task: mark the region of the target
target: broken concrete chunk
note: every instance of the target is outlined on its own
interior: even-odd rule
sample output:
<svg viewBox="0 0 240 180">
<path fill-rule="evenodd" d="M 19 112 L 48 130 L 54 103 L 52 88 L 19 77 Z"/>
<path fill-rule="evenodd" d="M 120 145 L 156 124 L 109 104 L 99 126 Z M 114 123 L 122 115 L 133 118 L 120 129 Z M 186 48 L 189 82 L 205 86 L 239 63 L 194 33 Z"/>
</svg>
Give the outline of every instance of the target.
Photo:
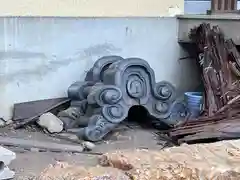
<svg viewBox="0 0 240 180">
<path fill-rule="evenodd" d="M 11 120 L 7 120 L 5 124 L 6 126 L 12 124 L 14 122 Z"/>
<path fill-rule="evenodd" d="M 9 179 L 13 178 L 15 174 L 13 171 L 12 171 L 7 167 L 11 162 L 13 160 L 16 158 L 16 154 L 13 152 L 7 149 L 0 146 L 0 180 Z"/>
<path fill-rule="evenodd" d="M 16 158 L 16 154 L 13 152 L 7 149 L 0 146 L 0 162 L 3 162 L 6 166 L 10 164 L 10 162 Z"/>
<path fill-rule="evenodd" d="M 7 166 L 5 167 L 4 168 L 0 170 L 0 180 L 4 180 L 11 179 L 14 177 L 15 173 L 14 171 L 11 171 Z"/>
<path fill-rule="evenodd" d="M 0 127 L 4 127 L 6 125 L 6 121 L 2 118 L 0 118 Z"/>
<path fill-rule="evenodd" d="M 13 121 L 11 120 L 5 120 L 2 118 L 0 118 L 0 128 L 3 127 L 7 126 L 11 124 L 12 124 Z"/>
<path fill-rule="evenodd" d="M 34 147 L 33 147 L 29 149 L 31 150 L 29 151 L 34 152 L 39 152 L 39 149 Z"/>
<path fill-rule="evenodd" d="M 83 145 L 84 149 L 89 151 L 94 149 L 95 148 L 95 144 L 91 142 L 85 141 L 81 144 Z"/>
<path fill-rule="evenodd" d="M 51 113 L 45 113 L 40 116 L 38 121 L 37 122 L 41 127 L 45 128 L 51 133 L 58 133 L 62 131 L 63 129 L 63 122 L 57 117 L 53 114 Z"/>
</svg>

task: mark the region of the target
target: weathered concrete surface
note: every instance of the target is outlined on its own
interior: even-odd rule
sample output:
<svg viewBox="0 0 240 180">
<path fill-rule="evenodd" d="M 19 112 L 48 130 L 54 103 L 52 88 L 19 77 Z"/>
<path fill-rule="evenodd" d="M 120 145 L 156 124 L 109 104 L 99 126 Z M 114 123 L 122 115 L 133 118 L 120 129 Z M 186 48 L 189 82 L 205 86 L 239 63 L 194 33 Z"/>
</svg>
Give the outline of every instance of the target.
<svg viewBox="0 0 240 180">
<path fill-rule="evenodd" d="M 238 45 L 240 45 L 240 38 L 238 29 L 240 28 L 240 16 L 237 14 L 225 14 L 219 15 L 221 14 L 218 14 L 214 15 L 181 15 L 177 17 L 179 20 L 179 27 L 178 36 L 179 42 L 190 43 L 192 42 L 189 38 L 189 34 L 190 30 L 196 26 L 197 26 L 203 22 L 208 23 L 209 23 L 213 26 L 214 25 L 218 25 L 221 29 L 226 37 L 227 38 L 231 38 Z"/>
<path fill-rule="evenodd" d="M 0 146 L 0 179 L 2 180 L 9 179 L 14 177 L 15 173 L 8 168 L 8 166 L 11 162 L 12 161 L 16 158 L 16 154 L 13 152 L 7 149 Z"/>
<path fill-rule="evenodd" d="M 81 145 L 72 145 L 56 143 L 50 143 L 43 141 L 37 141 L 29 140 L 21 138 L 2 137 L 1 137 L 0 138 L 0 144 L 6 145 L 7 146 L 11 146 L 23 148 L 30 149 L 42 149 L 46 151 L 57 152 L 67 152 L 80 153 L 84 151 L 84 147 Z"/>
<path fill-rule="evenodd" d="M 176 18 L 33 18 L 30 17 L 26 18 L 4 18 L 0 19 L 0 56 L 0 117 L 7 119 L 11 118 L 11 109 L 14 103 L 35 100 L 52 98 L 66 96 L 67 88 L 74 82 L 80 80 L 85 77 L 86 72 L 98 58 L 108 55 L 119 55 L 124 58 L 129 57 L 137 57 L 147 60 L 150 65 L 155 70 L 156 81 L 166 80 L 172 83 L 180 91 L 191 90 L 198 85 L 197 73 L 193 59 L 179 60 L 179 58 L 188 56 L 180 47 L 177 40 L 178 24 Z"/>
<path fill-rule="evenodd" d="M 61 162 L 65 161 L 71 164 L 81 165 L 85 167 L 94 166 L 98 165 L 98 153 L 104 153 L 109 151 L 113 151 L 117 149 L 121 150 L 128 149 L 133 149 L 137 148 L 144 149 L 152 149 L 158 150 L 162 148 L 162 145 L 156 144 L 160 142 L 157 138 L 152 132 L 152 130 L 149 130 L 138 128 L 131 129 L 126 127 L 121 127 L 117 130 L 110 136 L 104 141 L 99 144 L 96 144 L 95 148 L 89 153 L 93 154 L 71 153 L 63 153 L 43 152 L 40 148 L 38 153 L 35 148 L 30 150 L 18 148 L 11 147 L 11 150 L 17 154 L 17 158 L 11 163 L 9 167 L 15 170 L 16 174 L 14 179 L 18 180 L 22 180 L 35 179 L 33 177 L 37 177 L 41 171 L 46 168 L 49 164 L 53 164 L 57 161 Z M 7 127 L 0 129 L 0 135 L 3 136 L 4 135 L 8 137 L 24 138 L 34 140 L 35 142 L 40 141 L 53 142 L 57 143 L 72 144 L 70 141 L 54 138 L 40 132 L 29 130 L 20 129 L 17 131 L 8 129 Z"/>
</svg>

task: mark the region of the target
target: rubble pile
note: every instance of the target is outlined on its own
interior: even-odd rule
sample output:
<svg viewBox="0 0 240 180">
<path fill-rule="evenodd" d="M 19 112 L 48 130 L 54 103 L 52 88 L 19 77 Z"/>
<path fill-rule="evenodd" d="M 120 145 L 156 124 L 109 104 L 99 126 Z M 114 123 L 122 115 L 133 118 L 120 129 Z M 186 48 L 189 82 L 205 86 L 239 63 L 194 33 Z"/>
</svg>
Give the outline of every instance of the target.
<svg viewBox="0 0 240 180">
<path fill-rule="evenodd" d="M 199 26 L 191 30 L 190 35 L 189 35 L 193 42 L 197 44 L 200 69 L 205 91 L 204 94 L 203 111 L 200 118 L 193 120 L 187 120 L 185 123 L 171 131 L 170 136 L 180 142 L 197 142 L 206 139 L 214 139 L 218 140 L 227 139 L 239 138 L 240 120 L 239 122 L 240 114 L 240 83 L 238 79 L 240 75 L 240 55 L 234 43 L 231 39 L 225 39 L 221 29 L 217 26 L 210 27 L 210 24 L 203 23 Z"/>
<path fill-rule="evenodd" d="M 209 144 L 203 144 L 187 145 L 185 144 L 179 147 L 173 147 L 164 149 L 160 151 L 146 150 L 127 150 L 123 152 L 116 152 L 108 153 L 102 156 L 100 160 L 104 159 L 103 160 L 104 163 L 100 162 L 101 165 L 107 165 L 111 167 L 123 167 L 122 170 L 126 171 L 126 167 L 133 166 L 128 172 L 133 179 L 144 180 L 154 180 L 158 179 L 171 180 L 178 180 L 180 179 L 185 180 L 190 179 L 194 180 L 207 179 L 240 179 L 239 167 L 237 167 L 239 154 L 238 150 L 239 146 L 239 140 L 234 141 L 223 141 L 215 143 Z M 221 158 L 219 158 L 219 154 L 221 154 Z"/>
<path fill-rule="evenodd" d="M 36 180 L 62 180 L 66 179 L 73 180 L 120 180 L 130 180 L 130 178 L 121 171 L 118 169 L 113 168 L 109 167 L 110 168 L 98 167 L 86 167 L 78 166 L 66 163 L 67 162 L 57 162 L 57 163 L 53 165 L 49 165 L 40 175 Z"/>
<path fill-rule="evenodd" d="M 111 180 L 115 174 L 115 179 L 130 180 L 130 179 L 137 180 L 186 180 L 190 179 L 194 180 L 209 179 L 222 179 L 227 180 L 240 178 L 240 174 L 239 159 L 240 155 L 238 150 L 240 146 L 240 140 L 236 140 L 234 141 L 225 141 L 209 144 L 181 145 L 183 146 L 177 147 L 167 148 L 161 151 L 147 150 L 137 150 L 139 149 L 132 150 L 116 151 L 107 153 L 99 157 L 99 162 L 100 166 L 85 168 L 79 167 L 79 166 L 59 164 L 55 166 L 51 166 L 42 173 L 39 180 L 48 180 L 61 179 L 58 177 L 64 177 L 68 176 L 68 179 L 97 180 L 105 180 L 103 179 Z M 219 154 L 221 154 L 221 158 L 219 158 Z M 108 178 L 106 177 L 108 173 Z"/>
</svg>

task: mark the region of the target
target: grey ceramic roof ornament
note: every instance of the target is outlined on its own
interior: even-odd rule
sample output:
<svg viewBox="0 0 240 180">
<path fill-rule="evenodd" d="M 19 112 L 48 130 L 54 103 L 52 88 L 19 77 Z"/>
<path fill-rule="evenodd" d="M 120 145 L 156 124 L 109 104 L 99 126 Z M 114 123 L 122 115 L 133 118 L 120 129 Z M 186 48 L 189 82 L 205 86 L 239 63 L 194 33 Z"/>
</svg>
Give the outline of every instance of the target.
<svg viewBox="0 0 240 180">
<path fill-rule="evenodd" d="M 68 116 L 66 113 L 60 113 L 58 117 L 69 124 L 64 127 L 69 128 L 79 127 L 78 136 L 90 141 L 98 141 L 103 139 L 106 135 L 127 118 L 130 107 L 137 105 L 142 106 L 148 111 L 149 115 L 155 119 L 152 123 L 163 122 L 169 125 L 174 125 L 175 121 L 170 120 L 174 112 L 174 118 L 177 119 L 178 114 L 175 107 L 177 104 L 179 111 L 179 117 L 185 112 L 185 108 L 179 108 L 179 103 L 176 103 L 176 91 L 173 85 L 169 82 L 163 81 L 156 83 L 154 71 L 145 60 L 138 58 L 130 58 L 124 59 L 118 56 L 105 56 L 96 61 L 92 68 L 88 72 L 84 82 L 76 82 L 69 87 L 68 91 L 68 95 L 72 100 L 71 107 L 75 112 L 77 107 L 79 111 L 76 116 L 73 116 L 70 111 Z"/>
</svg>

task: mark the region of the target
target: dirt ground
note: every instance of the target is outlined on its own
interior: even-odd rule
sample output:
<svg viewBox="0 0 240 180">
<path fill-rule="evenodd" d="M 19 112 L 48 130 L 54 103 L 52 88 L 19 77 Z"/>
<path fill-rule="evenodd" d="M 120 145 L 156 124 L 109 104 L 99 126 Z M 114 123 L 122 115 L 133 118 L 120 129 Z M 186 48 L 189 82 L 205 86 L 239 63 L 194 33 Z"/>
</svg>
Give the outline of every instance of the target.
<svg viewBox="0 0 240 180">
<path fill-rule="evenodd" d="M 35 148 L 28 150 L 17 147 L 5 147 L 16 153 L 17 157 L 11 164 L 9 167 L 17 173 L 14 179 L 18 180 L 23 179 L 30 179 L 39 175 L 39 173 L 49 165 L 54 163 L 57 161 L 67 162 L 71 164 L 76 164 L 86 166 L 93 166 L 97 165 L 98 155 L 94 154 L 82 153 L 66 153 L 44 152 L 39 152 L 39 150 Z M 120 149 L 152 149 L 154 150 L 163 148 L 164 141 L 160 141 L 154 133 L 154 130 L 150 129 L 144 129 L 138 126 L 131 128 L 125 126 L 117 130 L 108 136 L 106 140 L 96 144 L 96 147 L 90 152 L 97 153 L 105 153 L 113 150 Z M 71 142 L 64 140 L 48 136 L 48 135 L 33 129 L 23 130 L 14 130 L 8 127 L 6 128 L 0 128 L 0 136 L 16 137 L 20 138 L 29 139 L 33 139 L 37 141 L 41 141 L 54 142 L 60 143 L 71 144 Z"/>
</svg>

